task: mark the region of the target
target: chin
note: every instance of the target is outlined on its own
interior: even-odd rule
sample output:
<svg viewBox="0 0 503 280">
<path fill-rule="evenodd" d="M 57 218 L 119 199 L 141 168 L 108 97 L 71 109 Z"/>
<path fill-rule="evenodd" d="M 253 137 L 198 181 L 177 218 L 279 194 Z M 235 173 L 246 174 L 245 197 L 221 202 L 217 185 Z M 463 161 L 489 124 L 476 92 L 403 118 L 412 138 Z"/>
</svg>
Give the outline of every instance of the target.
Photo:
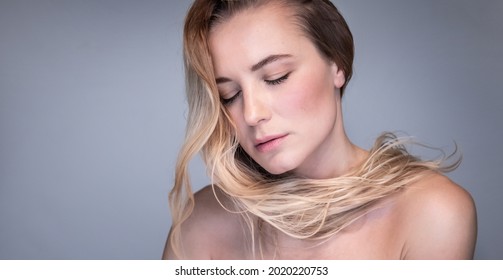
<svg viewBox="0 0 503 280">
<path fill-rule="evenodd" d="M 289 171 L 291 170 L 286 170 L 270 169 L 266 169 L 270 174 L 275 175 L 280 175 L 288 172 Z"/>
<path fill-rule="evenodd" d="M 287 161 L 285 162 L 280 162 L 282 163 L 276 162 L 269 162 L 263 165 L 261 165 L 265 170 L 271 174 L 276 175 L 280 175 L 291 171 L 295 169 L 295 167 L 293 163 L 292 165 L 292 161 Z"/>
</svg>

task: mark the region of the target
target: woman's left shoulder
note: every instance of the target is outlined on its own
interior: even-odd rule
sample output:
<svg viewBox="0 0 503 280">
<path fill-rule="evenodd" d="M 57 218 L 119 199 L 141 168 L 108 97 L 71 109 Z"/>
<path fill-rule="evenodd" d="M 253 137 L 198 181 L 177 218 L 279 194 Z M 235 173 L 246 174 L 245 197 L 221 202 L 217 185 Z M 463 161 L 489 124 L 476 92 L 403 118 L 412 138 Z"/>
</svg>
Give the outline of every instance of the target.
<svg viewBox="0 0 503 280">
<path fill-rule="evenodd" d="M 405 231 L 405 243 L 402 257 L 409 259 L 469 259 L 473 258 L 477 232 L 477 224 L 475 204 L 471 196 L 466 190 L 443 175 L 434 172 L 430 172 L 416 182 L 410 185 L 400 197 L 398 204 L 400 210 Z"/>
</svg>

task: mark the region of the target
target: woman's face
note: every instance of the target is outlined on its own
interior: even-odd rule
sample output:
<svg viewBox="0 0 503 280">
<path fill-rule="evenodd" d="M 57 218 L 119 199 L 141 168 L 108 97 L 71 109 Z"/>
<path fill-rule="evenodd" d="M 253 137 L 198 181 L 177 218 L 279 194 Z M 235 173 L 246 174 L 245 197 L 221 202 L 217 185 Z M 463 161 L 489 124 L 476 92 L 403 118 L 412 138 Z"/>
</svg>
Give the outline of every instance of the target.
<svg viewBox="0 0 503 280">
<path fill-rule="evenodd" d="M 292 12 L 285 8 L 268 4 L 264 6 L 246 10 L 215 26 L 209 36 L 210 51 L 214 62 L 214 69 L 220 96 L 236 126 L 236 132 L 240 145 L 255 161 L 272 174 L 280 174 L 290 170 L 309 177 L 309 170 L 328 163 L 327 155 L 332 153 L 337 135 L 334 129 L 338 121 L 337 114 L 337 102 L 340 102 L 340 89 L 345 81 L 344 74 L 336 65 L 323 58 L 314 45 L 293 21 Z"/>
</svg>

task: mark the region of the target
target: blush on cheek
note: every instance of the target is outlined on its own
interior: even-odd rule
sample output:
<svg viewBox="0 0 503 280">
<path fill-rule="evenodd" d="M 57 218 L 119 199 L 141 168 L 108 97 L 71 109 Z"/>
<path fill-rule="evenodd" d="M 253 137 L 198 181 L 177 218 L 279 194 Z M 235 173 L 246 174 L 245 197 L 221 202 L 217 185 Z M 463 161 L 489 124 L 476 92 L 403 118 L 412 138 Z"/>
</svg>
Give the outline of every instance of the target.
<svg viewBox="0 0 503 280">
<path fill-rule="evenodd" d="M 298 77 L 294 83 L 290 83 L 283 93 L 283 97 L 279 101 L 282 111 L 289 110 L 288 113 L 293 114 L 303 113 L 311 111 L 318 101 L 319 96 L 319 82 L 313 82 L 311 75 L 303 75 L 302 77 Z"/>
<path fill-rule="evenodd" d="M 288 105 L 292 108 L 296 108 L 297 112 L 293 112 L 296 113 L 307 113 L 311 111 L 314 103 L 313 96 L 311 96 L 307 90 L 308 89 L 299 89 L 299 91 L 293 94 L 291 99 L 289 100 Z"/>
<path fill-rule="evenodd" d="M 330 90 L 325 81 L 321 81 L 324 79 L 306 79 L 305 82 L 297 87 L 295 94 L 292 95 L 292 101 L 291 99 L 292 106 L 295 106 L 301 110 L 306 113 L 310 113 L 317 114 L 317 112 L 323 111 L 322 107 L 325 107 L 330 104 L 333 100 L 333 94 Z"/>
</svg>

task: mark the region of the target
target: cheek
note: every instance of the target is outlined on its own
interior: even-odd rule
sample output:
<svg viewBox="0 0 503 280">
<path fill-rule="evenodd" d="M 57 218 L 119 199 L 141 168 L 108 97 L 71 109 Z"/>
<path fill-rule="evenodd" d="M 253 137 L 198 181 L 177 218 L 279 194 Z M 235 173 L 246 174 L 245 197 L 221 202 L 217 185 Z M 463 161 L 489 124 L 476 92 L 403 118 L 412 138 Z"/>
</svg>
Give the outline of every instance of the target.
<svg viewBox="0 0 503 280">
<path fill-rule="evenodd" d="M 315 75 L 309 75 L 299 79 L 297 83 L 291 85 L 285 94 L 289 97 L 283 99 L 280 105 L 284 108 L 287 108 L 293 114 L 309 114 L 313 116 L 317 115 L 323 111 L 323 108 L 335 108 L 334 90 L 330 83 L 325 79 Z"/>
<path fill-rule="evenodd" d="M 234 124 L 235 125 L 235 129 L 234 133 L 238 139 L 241 145 L 241 139 L 245 139 L 248 128 L 248 127 L 245 122 L 242 114 L 242 110 L 237 106 L 233 106 L 235 107 L 230 108 L 228 112 L 229 116 Z M 237 105 L 239 104 L 234 104 Z"/>
</svg>

